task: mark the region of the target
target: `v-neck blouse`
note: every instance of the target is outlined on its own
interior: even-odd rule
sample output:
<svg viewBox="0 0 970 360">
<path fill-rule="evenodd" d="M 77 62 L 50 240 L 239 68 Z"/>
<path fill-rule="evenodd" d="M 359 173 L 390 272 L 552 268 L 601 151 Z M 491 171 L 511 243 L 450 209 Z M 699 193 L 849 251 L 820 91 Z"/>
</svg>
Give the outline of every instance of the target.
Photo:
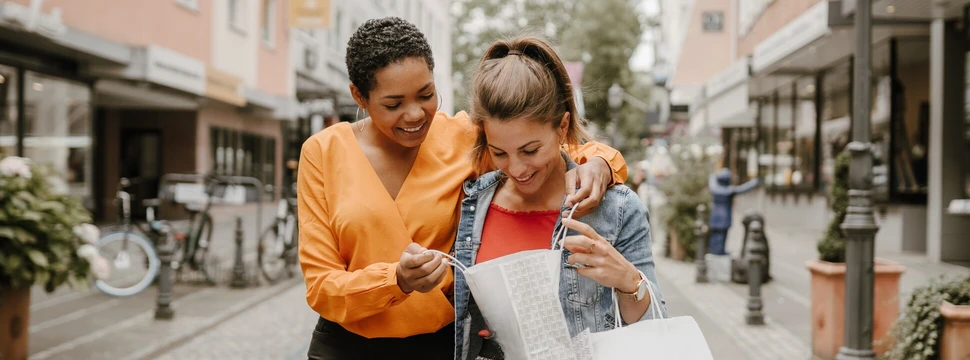
<svg viewBox="0 0 970 360">
<path fill-rule="evenodd" d="M 404 337 L 435 332 L 454 321 L 454 311 L 449 299 L 453 278 L 451 271 L 437 288 L 427 293 L 413 292 L 405 295 L 397 285 L 396 267 L 402 253 L 412 241 L 428 249 L 450 252 L 455 239 L 463 181 L 474 174 L 470 157 L 476 131 L 466 113 L 460 113 L 453 117 L 438 112 L 396 199 L 390 197 L 357 141 L 350 123 L 338 123 L 309 138 L 303 145 L 298 174 L 299 255 L 307 288 L 307 303 L 325 319 L 335 322 L 352 332 L 367 337 Z M 594 156 L 605 158 L 614 171 L 614 180 L 626 181 L 626 165 L 620 153 L 601 144 L 591 143 L 577 149 L 576 159 L 581 163 Z"/>
</svg>

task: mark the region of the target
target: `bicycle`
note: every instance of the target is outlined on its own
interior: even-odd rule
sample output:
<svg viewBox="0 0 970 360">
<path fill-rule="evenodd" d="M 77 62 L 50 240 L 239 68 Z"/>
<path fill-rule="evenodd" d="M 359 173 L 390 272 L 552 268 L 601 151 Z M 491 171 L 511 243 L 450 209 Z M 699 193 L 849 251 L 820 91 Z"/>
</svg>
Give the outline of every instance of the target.
<svg viewBox="0 0 970 360">
<path fill-rule="evenodd" d="M 132 183 L 127 178 L 122 178 L 119 183 L 116 199 L 120 204 L 120 210 L 122 221 L 122 230 L 104 234 L 95 245 L 98 250 L 112 265 L 111 274 L 108 279 L 99 279 L 94 282 L 96 288 L 106 294 L 121 297 L 134 295 L 146 289 L 156 277 L 160 269 L 161 262 L 155 250 L 155 244 L 157 240 L 167 235 L 167 223 L 154 220 L 154 209 L 159 203 L 157 199 L 145 199 L 142 204 L 146 207 L 146 223 L 134 223 L 131 218 L 131 195 L 126 190 Z M 121 246 L 116 252 L 111 250 L 116 246 Z M 146 239 L 142 234 L 146 235 L 153 240 Z"/>
<path fill-rule="evenodd" d="M 215 284 L 215 279 L 207 264 L 210 241 L 212 234 L 212 220 L 209 214 L 210 205 L 216 194 L 216 185 L 220 182 L 215 178 L 207 176 L 205 188 L 207 199 L 201 208 L 191 205 L 185 206 L 190 215 L 188 234 L 171 230 L 167 221 L 155 219 L 155 208 L 161 205 L 160 199 L 144 199 L 143 204 L 146 208 L 146 220 L 143 224 L 131 220 L 131 195 L 125 190 L 139 180 L 123 178 L 119 181 L 119 188 L 116 198 L 121 204 L 122 230 L 108 233 L 101 237 L 95 245 L 98 249 L 110 262 L 113 267 L 109 280 L 95 280 L 95 287 L 106 294 L 121 297 L 135 295 L 146 289 L 154 281 L 160 269 L 161 263 L 155 248 L 161 238 L 171 235 L 175 243 L 174 256 L 171 267 L 180 273 L 184 264 L 202 273 L 208 283 Z M 132 262 L 133 256 L 142 266 L 133 266 Z M 111 251 L 116 247 L 121 247 L 116 251 Z M 132 243 L 134 248 L 128 249 Z"/>
<path fill-rule="evenodd" d="M 298 232 L 295 213 L 296 203 L 295 182 L 290 189 L 292 197 L 283 194 L 277 204 L 277 211 L 274 222 L 267 227 L 261 234 L 258 245 L 257 258 L 258 265 L 265 278 L 271 283 L 279 281 L 285 271 L 289 278 L 293 276 L 291 265 L 296 263 L 296 251 L 298 244 Z"/>
</svg>

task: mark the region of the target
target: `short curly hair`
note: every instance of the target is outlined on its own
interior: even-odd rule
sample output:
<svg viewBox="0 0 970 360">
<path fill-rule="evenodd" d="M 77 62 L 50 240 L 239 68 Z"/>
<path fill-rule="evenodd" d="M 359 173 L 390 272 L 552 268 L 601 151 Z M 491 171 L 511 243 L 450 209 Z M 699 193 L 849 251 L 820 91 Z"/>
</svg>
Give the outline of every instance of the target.
<svg viewBox="0 0 970 360">
<path fill-rule="evenodd" d="M 346 53 L 346 64 L 351 82 L 357 87 L 364 98 L 369 98 L 369 93 L 376 84 L 375 73 L 389 64 L 413 57 L 422 57 L 427 63 L 430 70 L 434 71 L 434 64 L 431 48 L 425 36 L 417 27 L 405 20 L 398 17 L 385 17 L 385 18 L 366 20 L 355 32 L 349 40 Z"/>
</svg>

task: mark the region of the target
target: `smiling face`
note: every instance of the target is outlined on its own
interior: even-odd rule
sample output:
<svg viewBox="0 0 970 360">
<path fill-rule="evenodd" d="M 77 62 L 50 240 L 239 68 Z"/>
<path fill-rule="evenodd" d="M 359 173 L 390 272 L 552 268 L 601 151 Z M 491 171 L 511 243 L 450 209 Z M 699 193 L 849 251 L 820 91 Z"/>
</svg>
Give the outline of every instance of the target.
<svg viewBox="0 0 970 360">
<path fill-rule="evenodd" d="M 365 124 L 365 130 L 375 129 L 390 141 L 406 148 L 413 148 L 418 146 L 425 140 L 437 109 L 438 101 L 433 74 L 425 60 L 419 57 L 411 57 L 398 62 L 394 62 L 376 72 L 374 76 L 376 85 L 370 90 L 368 98 L 364 98 L 355 86 L 351 84 L 351 92 L 359 106 L 367 110 L 371 121 Z"/>
<path fill-rule="evenodd" d="M 568 112 L 557 127 L 553 127 L 547 122 L 542 122 L 524 118 L 519 118 L 507 121 L 497 120 L 485 120 L 483 126 L 487 141 L 488 152 L 494 165 L 507 175 L 516 192 L 525 196 L 534 195 L 547 188 L 546 184 L 556 177 L 564 178 L 565 164 L 561 156 L 560 143 L 565 136 L 568 125 Z"/>
</svg>

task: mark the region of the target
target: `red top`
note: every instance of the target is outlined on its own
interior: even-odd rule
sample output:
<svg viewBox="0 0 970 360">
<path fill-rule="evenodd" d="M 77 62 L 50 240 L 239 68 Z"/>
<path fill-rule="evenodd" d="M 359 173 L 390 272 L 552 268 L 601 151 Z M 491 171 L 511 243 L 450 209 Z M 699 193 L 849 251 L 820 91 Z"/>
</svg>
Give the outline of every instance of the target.
<svg viewBox="0 0 970 360">
<path fill-rule="evenodd" d="M 559 217 L 559 210 L 529 211 L 522 212 L 506 209 L 493 203 L 491 203 L 483 226 L 482 241 L 475 263 L 480 263 L 503 256 L 526 250 L 547 249 L 551 248 L 551 240 L 556 222 Z"/>
</svg>

